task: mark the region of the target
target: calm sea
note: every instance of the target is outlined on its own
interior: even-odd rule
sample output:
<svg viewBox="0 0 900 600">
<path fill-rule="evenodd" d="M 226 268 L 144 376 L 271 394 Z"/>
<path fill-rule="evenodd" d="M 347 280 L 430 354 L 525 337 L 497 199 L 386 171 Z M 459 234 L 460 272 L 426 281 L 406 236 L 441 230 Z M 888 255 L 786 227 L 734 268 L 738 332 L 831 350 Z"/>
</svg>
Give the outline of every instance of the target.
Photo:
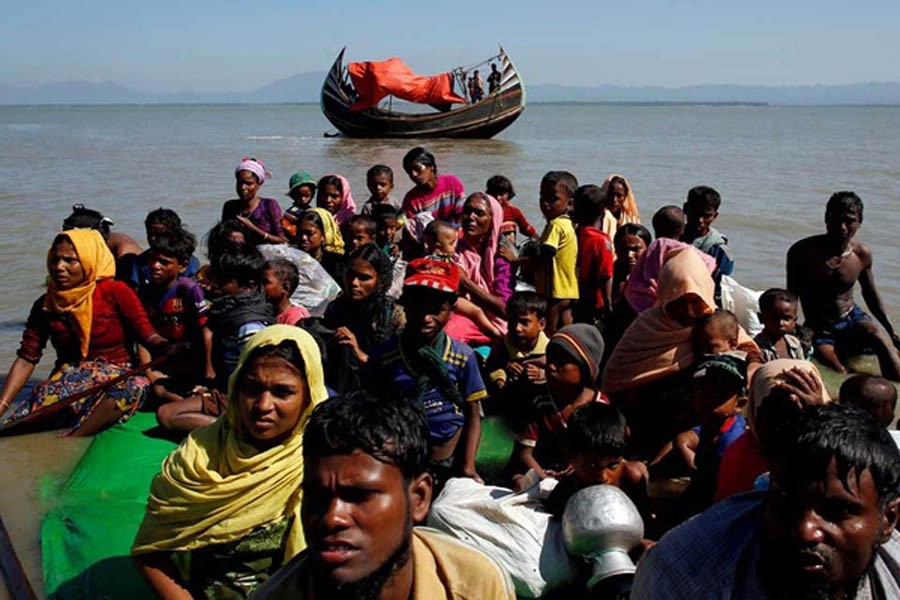
<svg viewBox="0 0 900 600">
<path fill-rule="evenodd" d="M 822 230 L 824 205 L 831 191 L 855 189 L 865 201 L 865 221 L 859 237 L 874 247 L 879 286 L 894 315 L 900 314 L 900 245 L 894 242 L 900 219 L 895 208 L 900 194 L 900 107 L 617 106 L 603 105 L 533 105 L 514 125 L 495 139 L 486 141 L 427 140 L 423 142 L 437 157 L 439 171 L 458 174 L 469 191 L 481 190 L 488 177 L 499 172 L 510 177 L 518 190 L 516 202 L 535 223 L 541 223 L 535 200 L 540 176 L 549 169 L 570 169 L 582 183 L 598 183 L 610 172 L 624 173 L 631 181 L 645 222 L 662 204 L 681 204 L 689 187 L 704 183 L 719 189 L 724 200 L 717 226 L 729 236 L 737 261 L 736 278 L 756 288 L 783 284 L 784 252 L 793 241 Z M 0 237 L 0 264 L 6 280 L 0 303 L 0 364 L 4 370 L 11 359 L 30 303 L 43 291 L 45 249 L 73 204 L 79 202 L 102 211 L 116 222 L 115 228 L 143 241 L 142 219 L 149 210 L 162 206 L 175 208 L 193 232 L 202 234 L 217 220 L 222 202 L 233 196 L 233 167 L 242 156 L 261 157 L 274 174 L 262 191 L 284 201 L 289 174 L 305 169 L 317 176 L 335 171 L 348 176 L 358 204 L 366 199 L 365 172 L 370 165 L 383 162 L 395 169 L 396 192 L 402 195 L 411 185 L 401 170 L 401 158 L 413 143 L 400 141 L 332 139 L 322 135 L 332 128 L 315 105 L 201 106 L 0 107 L 0 197 L 7 214 Z"/>
<path fill-rule="evenodd" d="M 784 255 L 791 242 L 822 230 L 825 201 L 834 190 L 854 189 L 867 205 L 860 238 L 874 247 L 879 287 L 895 318 L 900 314 L 900 247 L 894 239 L 900 223 L 896 202 L 900 194 L 900 107 L 813 107 L 534 105 L 499 138 L 488 141 L 425 141 L 437 158 L 440 171 L 458 174 L 469 191 L 481 190 L 488 177 L 499 172 L 511 178 L 518 192 L 516 203 L 539 225 L 536 198 L 539 180 L 548 169 L 570 169 L 582 183 L 598 183 L 610 172 L 621 172 L 631 180 L 645 221 L 663 204 L 681 204 L 690 186 L 712 184 L 725 198 L 717 226 L 729 236 L 737 261 L 736 278 L 755 289 L 784 284 Z M 46 248 L 74 202 L 97 208 L 115 220 L 115 228 L 143 241 L 142 220 L 148 211 L 161 206 L 175 208 L 193 232 L 201 235 L 217 220 L 222 202 L 233 197 L 233 166 L 244 155 L 261 157 L 275 174 L 262 191 L 283 201 L 290 173 L 306 169 L 317 176 L 335 171 L 348 176 L 358 202 L 365 200 L 365 173 L 370 164 L 386 163 L 395 169 L 398 195 L 411 187 L 401 168 L 401 159 L 412 143 L 323 138 L 331 128 L 315 105 L 229 106 L 0 107 L 0 200 L 7 216 L 0 226 L 0 270 L 4 277 L 0 299 L 0 368 L 5 371 L 13 358 L 29 307 L 43 289 Z M 0 489 L 0 508 L 31 579 L 40 587 L 36 477 L 47 470 L 63 474 L 84 448 L 83 440 L 53 440 L 50 433 L 0 441 L 10 476 L 20 484 Z M 53 357 L 48 355 L 37 374 L 47 373 Z"/>
</svg>

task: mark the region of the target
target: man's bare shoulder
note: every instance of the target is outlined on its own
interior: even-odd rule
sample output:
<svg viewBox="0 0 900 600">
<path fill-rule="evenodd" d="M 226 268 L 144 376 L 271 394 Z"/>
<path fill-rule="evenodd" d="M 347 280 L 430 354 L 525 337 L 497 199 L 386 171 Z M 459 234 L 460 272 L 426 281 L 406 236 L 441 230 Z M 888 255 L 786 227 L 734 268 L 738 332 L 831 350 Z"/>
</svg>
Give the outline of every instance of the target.
<svg viewBox="0 0 900 600">
<path fill-rule="evenodd" d="M 806 258 L 813 254 L 821 253 L 826 243 L 826 235 L 816 235 L 801 239 L 793 244 L 789 249 L 787 254 L 789 259 L 793 259 L 798 260 Z"/>
</svg>

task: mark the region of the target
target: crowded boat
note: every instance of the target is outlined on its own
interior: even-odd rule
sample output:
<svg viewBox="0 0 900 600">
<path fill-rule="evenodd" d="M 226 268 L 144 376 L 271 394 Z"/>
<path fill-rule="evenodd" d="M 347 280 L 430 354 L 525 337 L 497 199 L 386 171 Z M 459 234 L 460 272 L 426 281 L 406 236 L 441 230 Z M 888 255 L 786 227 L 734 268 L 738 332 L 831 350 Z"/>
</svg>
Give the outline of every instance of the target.
<svg viewBox="0 0 900 600">
<path fill-rule="evenodd" d="M 729 200 L 704 182 L 684 191 L 682 205 L 640 206 L 636 177 L 550 170 L 538 181 L 516 181 L 487 170 L 481 183 L 446 174 L 428 148 L 414 147 L 398 165 L 368 164 L 365 182 L 297 169 L 281 190 L 262 159 L 245 157 L 228 174 L 236 189 L 209 232 L 188 231 L 174 206 L 155 207 L 145 215 L 145 244 L 114 228 L 113 216 L 76 204 L 57 231 L 47 231 L 46 290 L 30 307 L 20 344 L 0 391 L 0 436 L 54 430 L 65 436 L 104 436 L 128 430 L 104 451 L 127 462 L 153 436 L 152 451 L 118 483 L 112 473 L 97 503 L 110 502 L 109 515 L 95 517 L 93 528 L 123 530 L 128 546 L 102 549 L 129 560 L 105 581 L 102 561 L 85 560 L 63 577 L 44 571 L 48 595 L 68 597 L 253 598 L 611 598 L 900 598 L 900 453 L 895 414 L 900 367 L 900 338 L 877 291 L 872 250 L 856 238 L 863 224 L 864 199 L 847 189 L 823 198 L 824 232 L 795 242 L 783 258 L 787 279 L 758 290 L 740 284 L 740 261 L 714 223 Z M 49 378 L 31 381 L 49 343 L 55 356 Z M 141 502 L 116 514 L 116 500 L 138 494 Z M 76 518 L 55 536 L 78 535 Z M 870 357 L 868 372 L 855 373 L 860 355 Z"/>
</svg>

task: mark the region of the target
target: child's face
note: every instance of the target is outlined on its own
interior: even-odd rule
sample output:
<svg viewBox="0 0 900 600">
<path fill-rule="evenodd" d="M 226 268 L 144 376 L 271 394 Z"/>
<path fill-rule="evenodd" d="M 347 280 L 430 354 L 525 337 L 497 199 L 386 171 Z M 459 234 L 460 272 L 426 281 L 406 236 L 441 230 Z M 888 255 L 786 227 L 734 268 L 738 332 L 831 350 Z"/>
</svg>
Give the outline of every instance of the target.
<svg viewBox="0 0 900 600">
<path fill-rule="evenodd" d="M 273 269 L 266 269 L 263 274 L 263 287 L 266 297 L 269 302 L 277 305 L 282 301 L 286 294 L 282 282 L 276 275 Z"/>
<path fill-rule="evenodd" d="M 538 337 L 541 331 L 545 328 L 546 320 L 542 318 L 538 318 L 537 314 L 533 312 L 526 312 L 517 315 L 513 315 L 509 324 L 508 333 L 510 341 L 513 345 L 521 351 L 527 351 L 533 348 Z"/>
<path fill-rule="evenodd" d="M 724 333 L 710 324 L 705 324 L 697 328 L 695 337 L 697 344 L 697 351 L 701 354 L 721 354 L 737 349 L 737 337 Z"/>
<path fill-rule="evenodd" d="M 149 257 L 148 265 L 150 281 L 155 284 L 166 284 L 170 283 L 179 277 L 186 269 L 187 265 L 181 263 L 174 257 L 169 256 L 156 252 L 152 252 Z"/>
<path fill-rule="evenodd" d="M 247 242 L 243 233 L 239 231 L 231 231 L 228 235 L 228 241 L 233 244 L 238 245 L 243 245 Z"/>
<path fill-rule="evenodd" d="M 456 251 L 458 240 L 456 230 L 448 229 L 440 229 L 435 237 L 434 244 L 434 253 L 445 256 L 452 256 Z"/>
<path fill-rule="evenodd" d="M 786 334 L 793 334 L 796 326 L 798 308 L 797 310 L 797 304 L 782 300 L 776 300 L 769 309 L 761 314 L 762 320 L 766 333 L 771 337 L 780 337 Z"/>
<path fill-rule="evenodd" d="M 372 177 L 367 178 L 367 187 L 372 197 L 376 198 L 380 201 L 384 201 L 393 189 L 393 182 L 391 177 L 384 173 L 380 173 Z"/>
<path fill-rule="evenodd" d="M 601 484 L 619 486 L 625 463 L 624 456 L 608 456 L 579 453 L 570 457 L 573 468 L 573 473 L 581 488 Z"/>
<path fill-rule="evenodd" d="M 611 211 L 617 213 L 622 210 L 627 196 L 627 191 L 624 185 L 619 182 L 614 182 L 609 187 L 607 198 L 607 201 Z"/>
<path fill-rule="evenodd" d="M 419 286 L 405 287 L 401 299 L 406 315 L 407 322 L 403 332 L 409 336 L 415 341 L 421 343 L 431 343 L 438 334 L 443 330 L 450 318 L 455 303 L 448 299 L 447 294 Z"/>
<path fill-rule="evenodd" d="M 152 246 L 159 237 L 167 233 L 167 228 L 165 224 L 161 223 L 150 223 L 145 226 L 147 242 Z"/>
<path fill-rule="evenodd" d="M 616 254 L 619 259 L 626 260 L 629 266 L 629 270 L 633 268 L 638 260 L 646 250 L 647 247 L 643 239 L 636 235 L 629 234 L 620 236 L 616 244 Z"/>
<path fill-rule="evenodd" d="M 211 284 L 212 292 L 218 297 L 238 294 L 244 290 L 236 279 L 232 278 L 218 276 L 213 273 Z"/>
<path fill-rule="evenodd" d="M 357 258 L 349 263 L 345 276 L 345 292 L 352 301 L 359 301 L 368 298 L 375 290 L 378 284 L 378 275 L 376 271 L 370 263 L 360 258 Z"/>
<path fill-rule="evenodd" d="M 547 363 L 546 372 L 548 386 L 555 397 L 568 395 L 582 387 L 582 374 L 579 365 L 564 351 L 552 345 L 547 350 L 546 359 Z"/>
<path fill-rule="evenodd" d="M 728 389 L 719 378 L 712 376 L 706 376 L 693 380 L 692 407 L 701 425 L 705 427 L 720 427 L 728 419 L 736 414 L 739 402 L 739 394 L 724 390 Z"/>
<path fill-rule="evenodd" d="M 703 236 L 708 234 L 711 226 L 718 216 L 717 210 L 708 206 L 698 206 L 687 203 L 682 207 L 686 217 L 687 226 L 699 236 Z"/>
<path fill-rule="evenodd" d="M 503 207 L 506 207 L 510 200 L 508 192 L 493 195 Z"/>
<path fill-rule="evenodd" d="M 542 183 L 540 189 L 540 209 L 545 218 L 549 220 L 557 217 L 566 213 L 570 203 L 570 199 L 567 188 L 560 184 L 554 185 L 552 184 Z"/>
<path fill-rule="evenodd" d="M 319 208 L 324 208 L 333 215 L 339 211 L 341 204 L 341 200 L 342 194 L 335 184 L 327 184 L 322 187 L 319 192 L 317 203 Z"/>
<path fill-rule="evenodd" d="M 413 183 L 415 183 L 417 186 L 432 183 L 436 178 L 435 172 L 433 167 L 419 163 L 413 163 L 406 172 Z"/>
<path fill-rule="evenodd" d="M 376 240 L 378 244 L 383 245 L 388 244 L 393 242 L 398 227 L 396 218 L 383 218 L 377 223 L 376 230 Z"/>
<path fill-rule="evenodd" d="M 324 241 L 324 235 L 322 231 L 316 224 L 309 220 L 303 220 L 298 227 L 297 232 L 297 242 L 300 249 L 309 254 L 314 255 L 320 250 Z"/>
<path fill-rule="evenodd" d="M 313 188 L 307 185 L 300 185 L 290 192 L 289 195 L 292 199 L 295 206 L 303 208 L 307 207 L 311 204 L 314 194 Z"/>
<path fill-rule="evenodd" d="M 358 223 L 354 223 L 349 226 L 345 239 L 345 242 L 348 248 L 348 253 L 374 241 L 364 224 Z"/>
</svg>

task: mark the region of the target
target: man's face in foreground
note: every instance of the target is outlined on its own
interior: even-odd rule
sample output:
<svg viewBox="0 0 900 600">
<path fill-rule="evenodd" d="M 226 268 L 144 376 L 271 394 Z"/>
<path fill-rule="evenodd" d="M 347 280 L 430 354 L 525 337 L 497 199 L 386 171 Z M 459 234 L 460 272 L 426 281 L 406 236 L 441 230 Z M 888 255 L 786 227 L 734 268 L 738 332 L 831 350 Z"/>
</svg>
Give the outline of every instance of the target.
<svg viewBox="0 0 900 600">
<path fill-rule="evenodd" d="M 302 521 L 315 580 L 321 581 L 322 587 L 360 597 L 376 597 L 392 576 L 409 564 L 409 549 L 412 526 L 426 518 L 431 498 L 431 477 L 424 474 L 406 483 L 398 466 L 380 461 L 359 450 L 350 453 L 307 459 L 303 488 Z"/>
<path fill-rule="evenodd" d="M 802 475 L 773 472 L 771 485 L 766 502 L 763 545 L 760 561 L 760 575 L 771 598 L 843 598 L 845 593 L 853 598 L 860 581 L 873 561 L 875 549 L 888 538 L 896 520 L 896 501 L 883 508 L 879 507 L 879 496 L 871 473 L 868 469 L 860 473 L 850 470 L 844 484 L 838 475 L 836 463 L 832 458 L 823 481 L 802 481 Z"/>
</svg>

